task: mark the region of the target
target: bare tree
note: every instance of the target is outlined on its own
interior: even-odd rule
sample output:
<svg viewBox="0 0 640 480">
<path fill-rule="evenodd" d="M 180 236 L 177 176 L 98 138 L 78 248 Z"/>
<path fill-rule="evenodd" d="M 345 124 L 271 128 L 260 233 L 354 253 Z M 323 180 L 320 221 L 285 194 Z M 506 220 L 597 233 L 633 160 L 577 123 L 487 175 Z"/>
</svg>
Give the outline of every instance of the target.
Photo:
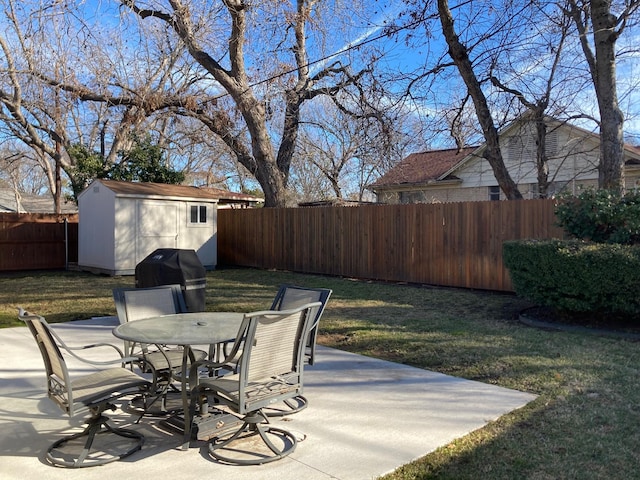
<svg viewBox="0 0 640 480">
<path fill-rule="evenodd" d="M 319 14 L 322 4 L 316 0 L 297 0 L 292 10 L 280 2 L 249 3 L 244 0 L 225 0 L 207 5 L 181 0 L 168 0 L 169 9 L 165 10 L 156 2 L 146 2 L 144 7 L 134 0 L 120 0 L 121 4 L 129 8 L 143 19 L 154 19 L 165 23 L 185 45 L 191 57 L 214 78 L 216 83 L 225 93 L 217 102 L 208 104 L 205 108 L 185 109 L 184 113 L 199 119 L 228 146 L 239 162 L 256 177 L 265 194 L 265 207 L 286 206 L 285 192 L 292 160 L 297 142 L 303 104 L 317 97 L 326 95 L 338 101 L 338 93 L 357 84 L 368 69 L 355 72 L 337 59 L 311 69 L 307 44 L 309 23 Z M 254 64 L 248 63 L 246 46 L 255 38 L 266 40 L 259 28 L 262 19 L 271 36 L 281 32 L 283 36 L 275 42 L 269 42 L 275 49 L 270 63 L 267 58 L 259 59 L 268 71 L 276 65 L 277 71 L 270 74 L 271 80 L 253 80 L 259 73 Z M 280 85 L 282 106 L 274 107 L 275 96 L 269 96 L 270 87 Z M 221 28 L 226 28 L 226 51 L 221 53 L 214 39 L 222 35 Z M 276 111 L 281 112 L 279 129 L 272 120 Z M 282 52 L 292 52 L 292 57 L 280 59 Z"/>
<path fill-rule="evenodd" d="M 623 126 L 624 118 L 618 102 L 616 71 L 616 42 L 629 23 L 638 21 L 636 17 L 640 4 L 639 0 L 626 0 L 622 2 L 615 2 L 611 0 L 568 0 L 565 8 L 571 16 L 578 30 L 581 46 L 587 62 L 595 90 L 600 117 L 600 152 L 599 187 L 624 191 L 624 143 Z M 593 36 L 592 43 L 588 40 L 590 30 Z M 619 15 L 613 14 L 614 10 L 620 11 Z"/>
<path fill-rule="evenodd" d="M 8 133 L 32 149 L 34 157 L 48 179 L 49 189 L 53 196 L 56 213 L 60 213 L 62 197 L 62 169 L 69 169 L 72 165 L 72 160 L 65 151 L 73 143 L 68 131 L 77 113 L 76 98 L 48 84 L 59 82 L 65 70 L 75 70 L 67 57 L 61 34 L 49 39 L 46 34 L 47 30 L 42 27 L 40 14 L 46 11 L 46 19 L 56 25 L 61 17 L 61 12 L 50 9 L 28 11 L 28 5 L 18 4 L 13 0 L 2 0 L 7 25 L 6 36 L 0 36 L 0 44 L 4 62 L 2 68 L 4 81 L 0 85 L 0 120 Z M 51 78 L 50 82 L 43 81 L 41 70 L 35 65 L 51 65 Z M 87 116 L 83 115 L 82 121 L 87 121 Z M 43 60 L 49 54 L 48 61 Z"/>
<path fill-rule="evenodd" d="M 490 81 L 490 67 L 493 59 L 506 48 L 516 48 L 520 41 L 519 36 L 525 27 L 521 10 L 527 8 L 522 3 L 505 0 L 498 5 L 494 3 L 467 1 L 454 5 L 455 19 L 447 0 L 423 2 L 415 0 L 404 0 L 408 7 L 401 17 L 413 29 L 417 24 L 426 31 L 423 37 L 411 32 L 410 41 L 422 43 L 422 47 L 430 54 L 425 59 L 425 66 L 407 85 L 407 94 L 413 98 L 420 89 L 427 89 L 426 98 L 434 113 L 431 117 L 439 119 L 441 132 L 449 134 L 459 148 L 478 139 L 468 128 L 463 128 L 471 104 L 484 144 L 483 154 L 506 198 L 517 199 L 523 197 L 505 165 L 499 141 L 499 128 L 504 125 L 508 117 L 505 111 L 488 97 L 493 88 Z M 450 76 L 451 67 L 455 67 L 458 79 Z M 445 40 L 442 52 L 440 38 Z"/>
<path fill-rule="evenodd" d="M 48 188 L 48 183 L 43 170 L 33 155 L 33 151 L 13 140 L 9 140 L 4 143 L 0 149 L 0 184 L 13 185 L 18 191 L 35 195 L 40 195 L 47 192 Z"/>
<path fill-rule="evenodd" d="M 405 152 L 410 139 L 408 135 L 401 133 L 407 120 L 391 109 L 384 113 L 382 107 L 376 109 L 380 115 L 368 116 L 362 112 L 358 113 L 337 108 L 328 100 L 318 99 L 306 113 L 305 117 L 311 119 L 304 122 L 293 167 L 298 170 L 303 162 L 310 164 L 316 169 L 316 185 L 326 184 L 328 188 L 315 188 L 320 197 L 347 198 L 361 201 L 367 185 L 372 182 L 373 178 L 401 159 Z"/>
<path fill-rule="evenodd" d="M 120 151 L 130 147 L 132 134 L 143 129 L 154 130 L 154 124 L 163 120 L 161 114 L 193 101 L 188 89 L 200 79 L 191 72 L 190 66 L 181 64 L 183 47 L 171 43 L 162 32 L 147 32 L 148 42 L 136 44 L 133 50 L 126 43 L 128 36 L 124 25 L 119 33 L 87 24 L 80 10 L 74 10 L 68 5 L 41 6 L 38 2 L 17 2 L 13 0 L 1 0 L 7 27 L 4 36 L 0 36 L 2 59 L 0 89 L 0 121 L 8 133 L 30 147 L 46 174 L 58 209 L 61 196 L 61 170 L 65 171 L 73 183 L 75 159 L 68 153 L 71 146 L 82 145 L 90 150 L 99 151 L 109 164 L 114 162 Z"/>
<path fill-rule="evenodd" d="M 460 40 L 454 26 L 454 21 L 447 0 L 438 0 L 437 4 L 439 16 L 442 27 L 443 34 L 449 48 L 449 53 L 467 87 L 470 96 L 474 104 L 477 117 L 484 135 L 486 146 L 484 155 L 492 168 L 498 184 L 508 199 L 518 199 L 522 196 L 504 164 L 499 142 L 498 130 L 495 126 L 488 103 L 480 82 L 475 74 L 473 64 L 469 56 L 467 48 Z"/>
<path fill-rule="evenodd" d="M 40 194 L 46 186 L 46 180 L 38 173 L 42 173 L 36 162 L 29 155 L 33 152 L 26 151 L 13 141 L 9 141 L 4 144 L 0 150 L 0 187 L 12 189 L 15 202 L 15 211 L 21 213 L 24 211 L 22 207 L 22 193 L 35 194 Z"/>
<path fill-rule="evenodd" d="M 537 194 L 546 199 L 550 183 L 549 172 L 549 160 L 546 141 L 548 132 L 547 117 L 550 107 L 557 102 L 553 94 L 559 82 L 558 78 L 564 51 L 564 46 L 569 34 L 570 19 L 559 10 L 559 15 L 547 13 L 541 8 L 540 22 L 532 22 L 530 27 L 531 35 L 527 37 L 527 41 L 516 52 L 502 51 L 494 57 L 491 67 L 490 78 L 492 84 L 501 91 L 513 95 L 527 111 L 527 120 L 533 122 L 535 130 L 535 160 L 537 175 Z M 505 82 L 497 77 L 501 71 L 508 80 Z M 564 76 L 561 81 L 575 85 Z M 556 104 L 554 115 L 561 108 Z M 528 69 L 526 75 L 521 72 Z"/>
</svg>

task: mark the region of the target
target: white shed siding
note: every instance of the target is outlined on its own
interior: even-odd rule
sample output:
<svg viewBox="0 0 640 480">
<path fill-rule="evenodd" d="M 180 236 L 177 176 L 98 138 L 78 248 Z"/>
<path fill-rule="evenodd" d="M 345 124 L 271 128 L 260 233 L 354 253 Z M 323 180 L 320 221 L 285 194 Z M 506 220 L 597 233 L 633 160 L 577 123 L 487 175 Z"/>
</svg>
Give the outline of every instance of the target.
<svg viewBox="0 0 640 480">
<path fill-rule="evenodd" d="M 109 264 L 108 269 L 111 270 L 135 269 L 134 257 L 131 252 L 135 252 L 136 236 L 136 221 L 134 205 L 131 199 L 114 197 L 114 212 L 115 223 L 114 228 L 115 236 L 113 244 L 115 255 L 113 262 Z"/>
<path fill-rule="evenodd" d="M 78 265 L 95 268 L 100 268 L 104 265 L 115 265 L 115 253 L 114 244 L 117 237 L 116 224 L 116 218 L 114 210 L 115 193 L 99 184 L 90 186 L 79 195 L 79 224 Z"/>
<path fill-rule="evenodd" d="M 217 261 L 217 205 L 214 203 L 207 203 L 200 201 L 190 201 L 181 206 L 178 226 L 179 230 L 178 243 L 178 248 L 189 249 L 194 249 L 205 267 L 212 267 L 216 265 Z M 206 223 L 202 224 L 194 224 L 190 222 L 190 207 L 200 205 L 207 205 L 207 214 Z"/>
<path fill-rule="evenodd" d="M 136 213 L 135 250 L 135 255 L 129 255 L 130 265 L 126 268 L 133 268 L 157 248 L 180 248 L 178 244 L 178 235 L 179 207 L 183 206 L 185 202 L 168 202 L 156 200 L 147 200 L 133 199 Z"/>
<path fill-rule="evenodd" d="M 127 275 L 134 274 L 136 265 L 158 248 L 174 248 L 195 250 L 202 264 L 210 270 L 217 265 L 217 200 L 209 198 L 184 198 L 172 196 L 127 194 L 117 193 L 103 185 L 100 181 L 96 181 L 79 196 L 79 255 L 78 262 L 80 267 L 114 275 Z M 197 223 L 190 222 L 190 206 L 204 207 L 202 211 L 206 210 L 206 218 L 199 218 Z"/>
</svg>

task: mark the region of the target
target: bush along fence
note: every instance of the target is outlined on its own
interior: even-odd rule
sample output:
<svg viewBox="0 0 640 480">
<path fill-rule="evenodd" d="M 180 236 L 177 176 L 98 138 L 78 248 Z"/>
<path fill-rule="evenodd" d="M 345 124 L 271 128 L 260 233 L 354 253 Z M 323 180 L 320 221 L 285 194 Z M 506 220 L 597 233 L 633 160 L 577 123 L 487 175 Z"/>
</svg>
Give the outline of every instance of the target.
<svg viewBox="0 0 640 480">
<path fill-rule="evenodd" d="M 12 271 L 46 269 L 58 269 L 65 268 L 70 262 L 77 262 L 78 226 L 78 215 L 32 214 L 0 213 L 0 271 Z"/>
<path fill-rule="evenodd" d="M 505 240 L 564 238 L 564 230 L 557 225 L 554 200 L 546 199 L 531 200 L 470 202 L 435 204 L 389 205 L 370 205 L 347 207 L 322 207 L 269 209 L 219 210 L 218 215 L 218 265 L 242 266 L 378 280 L 504 291 L 513 291 L 511 279 L 503 264 L 502 245 Z"/>
<path fill-rule="evenodd" d="M 504 242 L 504 258 L 511 275 L 516 293 L 540 305 L 551 307 L 561 312 L 582 314 L 587 313 L 605 317 L 612 314 L 640 320 L 640 297 L 637 292 L 640 281 L 640 191 L 627 192 L 587 189 L 575 197 L 561 198 L 556 209 L 559 223 L 573 239 L 566 241 L 533 241 L 525 240 Z"/>
<path fill-rule="evenodd" d="M 640 297 L 637 292 L 640 281 L 640 245 L 625 245 L 587 242 L 580 240 L 558 241 L 529 241 L 505 241 L 504 248 L 505 263 L 510 270 L 515 290 L 519 295 L 530 300 L 539 305 L 552 307 L 564 312 L 631 315 L 640 317 Z"/>
</svg>

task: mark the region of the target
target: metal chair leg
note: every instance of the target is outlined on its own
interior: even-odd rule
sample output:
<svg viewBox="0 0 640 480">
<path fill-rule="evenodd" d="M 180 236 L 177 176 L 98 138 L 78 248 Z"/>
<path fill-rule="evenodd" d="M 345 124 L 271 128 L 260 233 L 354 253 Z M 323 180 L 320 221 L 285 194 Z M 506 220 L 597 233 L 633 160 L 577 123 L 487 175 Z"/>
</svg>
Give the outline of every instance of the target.
<svg viewBox="0 0 640 480">
<path fill-rule="evenodd" d="M 245 416 L 243 425 L 228 438 L 215 438 L 209 442 L 208 449 L 211 456 L 224 463 L 239 465 L 258 465 L 280 460 L 294 451 L 297 444 L 296 436 L 287 430 L 272 426 L 268 421 L 267 415 L 263 412 L 256 412 Z M 255 450 L 255 442 L 249 439 L 257 435 L 270 452 L 259 452 Z M 250 448 L 245 451 L 241 450 L 239 443 L 245 440 L 249 442 Z M 277 437 L 283 447 L 278 446 L 272 441 L 271 437 Z M 235 455 L 228 454 L 225 452 L 234 452 Z"/>
<path fill-rule="evenodd" d="M 290 399 L 285 400 L 279 404 L 272 405 L 263 409 L 264 413 L 267 417 L 281 417 L 297 413 L 307 408 L 308 404 L 306 397 L 300 395 Z"/>
<path fill-rule="evenodd" d="M 140 433 L 127 429 L 111 427 L 108 423 L 109 418 L 101 414 L 97 414 L 88 420 L 88 425 L 82 432 L 64 437 L 51 445 L 48 449 L 46 455 L 46 459 L 52 464 L 57 466 L 77 468 L 97 466 L 113 462 L 129 456 L 142 448 L 144 441 L 144 436 Z M 132 447 L 122 453 L 105 456 L 103 451 L 97 458 L 92 457 L 92 448 L 96 435 L 104 435 L 107 434 L 113 434 L 126 438 L 136 440 Z M 87 436 L 87 438 L 81 452 L 74 459 L 69 454 L 62 453 L 62 448 L 71 441 Z M 54 454 L 57 450 L 58 454 Z"/>
</svg>

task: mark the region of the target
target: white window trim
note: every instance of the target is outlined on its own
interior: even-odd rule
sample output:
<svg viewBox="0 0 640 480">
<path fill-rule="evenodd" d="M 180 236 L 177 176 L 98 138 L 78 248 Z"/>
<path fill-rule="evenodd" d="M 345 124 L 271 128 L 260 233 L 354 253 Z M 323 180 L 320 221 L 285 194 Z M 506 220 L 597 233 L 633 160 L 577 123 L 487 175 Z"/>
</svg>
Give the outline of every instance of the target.
<svg viewBox="0 0 640 480">
<path fill-rule="evenodd" d="M 187 203 L 187 226 L 195 228 L 200 228 L 209 226 L 211 223 L 211 205 L 203 203 Z M 193 207 L 198 207 L 198 222 L 192 222 L 191 212 Z M 200 221 L 201 209 L 203 206 L 205 209 L 205 221 L 203 222 Z"/>
</svg>

